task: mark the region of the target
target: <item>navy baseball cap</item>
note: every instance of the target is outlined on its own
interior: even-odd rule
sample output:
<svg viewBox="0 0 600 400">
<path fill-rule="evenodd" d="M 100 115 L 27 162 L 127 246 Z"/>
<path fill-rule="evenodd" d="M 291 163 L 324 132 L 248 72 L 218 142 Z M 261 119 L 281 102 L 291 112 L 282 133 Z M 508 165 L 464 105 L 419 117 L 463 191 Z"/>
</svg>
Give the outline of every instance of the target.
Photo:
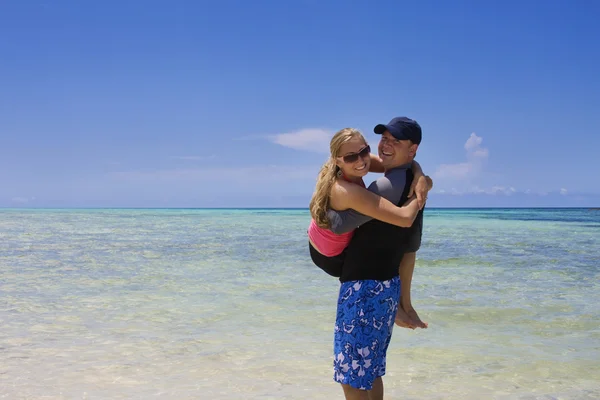
<svg viewBox="0 0 600 400">
<path fill-rule="evenodd" d="M 420 125 L 415 121 L 406 117 L 395 117 L 387 124 L 379 124 L 375 126 L 374 133 L 379 134 L 383 134 L 386 130 L 398 140 L 410 140 L 415 144 L 420 144 L 422 137 L 422 131 Z"/>
</svg>

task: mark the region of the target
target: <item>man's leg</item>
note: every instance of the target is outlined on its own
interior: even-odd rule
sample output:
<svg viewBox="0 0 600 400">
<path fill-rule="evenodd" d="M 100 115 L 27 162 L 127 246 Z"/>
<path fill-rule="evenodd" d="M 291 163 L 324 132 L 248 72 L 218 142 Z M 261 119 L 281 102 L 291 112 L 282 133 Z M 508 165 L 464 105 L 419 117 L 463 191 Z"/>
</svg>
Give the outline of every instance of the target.
<svg viewBox="0 0 600 400">
<path fill-rule="evenodd" d="M 384 389 L 382 377 L 377 377 L 373 383 L 372 389 L 367 391 L 365 390 L 361 390 L 351 387 L 350 385 L 342 384 L 342 386 L 346 400 L 383 400 L 384 396 Z"/>
<path fill-rule="evenodd" d="M 386 355 L 391 340 L 394 324 L 392 322 L 399 307 L 400 289 L 400 280 L 398 276 L 386 281 L 378 281 L 372 280 L 343 282 L 341 291 L 342 295 L 338 304 L 338 313 L 334 338 L 334 380 L 342 384 L 346 399 L 373 400 L 383 400 L 383 384 L 382 377 L 386 371 Z M 351 326 L 353 329 L 339 329 Z M 345 284 L 349 290 L 344 290 Z M 356 388 L 364 388 L 368 390 L 361 390 Z"/>
<path fill-rule="evenodd" d="M 366 390 L 362 390 L 349 386 L 351 385 L 342 384 L 343 392 L 344 390 L 344 395 L 346 400 L 370 400 L 368 393 Z"/>
<path fill-rule="evenodd" d="M 411 286 L 414 269 L 416 261 L 416 252 L 409 253 L 405 253 L 399 267 L 399 272 L 401 280 L 401 286 L 400 307 L 397 314 L 400 314 L 400 308 L 405 312 L 402 314 L 409 317 L 411 325 L 422 328 L 427 328 L 428 324 L 422 321 L 414 309 L 411 302 Z M 401 326 L 399 322 L 397 316 L 396 323 Z"/>
<path fill-rule="evenodd" d="M 377 377 L 373 383 L 373 385 L 372 389 L 368 391 L 368 400 L 383 400 L 384 396 L 384 389 L 382 377 Z"/>
</svg>

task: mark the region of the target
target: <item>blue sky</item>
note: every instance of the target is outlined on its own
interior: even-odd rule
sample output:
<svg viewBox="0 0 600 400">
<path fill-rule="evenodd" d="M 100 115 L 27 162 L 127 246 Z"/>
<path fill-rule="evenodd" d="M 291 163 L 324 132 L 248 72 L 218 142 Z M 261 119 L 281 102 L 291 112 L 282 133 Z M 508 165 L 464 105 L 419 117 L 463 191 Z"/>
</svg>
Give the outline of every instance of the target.
<svg viewBox="0 0 600 400">
<path fill-rule="evenodd" d="M 600 50 L 599 3 L 593 1 L 417 2 L 384 1 L 364 2 L 326 1 L 106 1 L 102 2 L 11 0 L 0 3 L 0 207 L 307 207 L 318 170 L 327 157 L 330 134 L 348 125 L 362 130 L 372 145 L 378 142 L 372 126 L 403 114 L 419 121 L 425 134 L 417 158 L 435 183 L 429 206 L 599 206 L 600 138 Z"/>
</svg>

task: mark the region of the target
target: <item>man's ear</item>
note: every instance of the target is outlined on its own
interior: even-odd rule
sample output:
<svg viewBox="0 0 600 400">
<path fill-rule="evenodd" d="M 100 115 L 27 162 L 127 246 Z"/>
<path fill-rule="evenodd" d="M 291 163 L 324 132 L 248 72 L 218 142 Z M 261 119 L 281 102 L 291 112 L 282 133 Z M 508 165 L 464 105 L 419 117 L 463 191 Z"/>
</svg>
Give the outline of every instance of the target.
<svg viewBox="0 0 600 400">
<path fill-rule="evenodd" d="M 418 144 L 413 144 L 409 149 L 409 154 L 414 158 L 416 155 L 418 148 Z"/>
</svg>

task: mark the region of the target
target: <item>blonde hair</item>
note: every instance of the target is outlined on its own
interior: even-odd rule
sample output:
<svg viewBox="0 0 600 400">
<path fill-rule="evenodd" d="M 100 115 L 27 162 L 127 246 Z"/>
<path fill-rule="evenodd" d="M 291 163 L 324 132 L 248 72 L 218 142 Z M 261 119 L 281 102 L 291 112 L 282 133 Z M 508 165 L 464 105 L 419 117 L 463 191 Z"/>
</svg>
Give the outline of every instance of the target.
<svg viewBox="0 0 600 400">
<path fill-rule="evenodd" d="M 337 178 L 340 170 L 336 163 L 335 159 L 341 155 L 339 153 L 342 145 L 354 138 L 359 138 L 367 142 L 359 130 L 352 128 L 345 128 L 335 133 L 330 142 L 330 157 L 322 167 L 317 178 L 316 188 L 311 199 L 309 207 L 311 216 L 317 225 L 322 228 L 329 228 L 329 220 L 327 216 L 327 211 L 329 207 L 331 189 Z"/>
</svg>

